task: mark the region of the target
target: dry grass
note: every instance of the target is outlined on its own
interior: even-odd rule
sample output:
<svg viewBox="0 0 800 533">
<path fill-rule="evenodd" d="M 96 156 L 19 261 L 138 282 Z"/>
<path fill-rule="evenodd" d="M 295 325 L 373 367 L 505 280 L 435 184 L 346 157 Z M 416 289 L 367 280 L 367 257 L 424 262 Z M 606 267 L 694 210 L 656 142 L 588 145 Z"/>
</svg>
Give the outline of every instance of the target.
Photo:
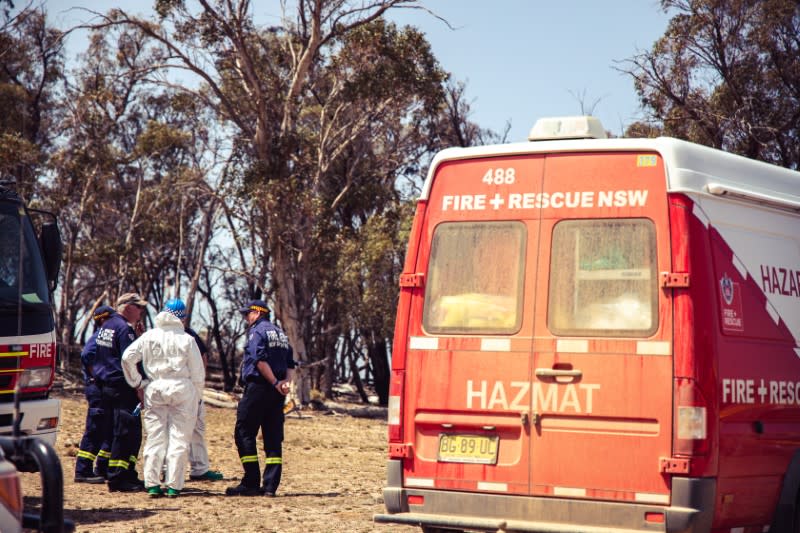
<svg viewBox="0 0 800 533">
<path fill-rule="evenodd" d="M 187 482 L 183 494 L 177 499 L 149 499 L 145 493 L 109 493 L 105 485 L 74 484 L 74 454 L 82 433 L 86 407 L 82 396 L 63 394 L 62 399 L 62 423 L 56 447 L 64 473 L 64 515 L 74 521 L 78 532 L 231 532 L 333 532 L 350 533 L 387 532 L 418 533 L 416 528 L 374 524 L 372 514 L 383 512 L 382 489 L 385 480 L 386 448 L 386 424 L 383 418 L 364 418 L 316 412 L 304 413 L 303 419 L 291 414 L 287 419 L 284 449 L 284 475 L 277 499 L 224 497 L 224 488 L 237 484 L 241 469 L 233 439 L 235 410 L 207 407 L 207 439 L 212 468 L 222 471 L 227 479 L 221 482 Z M 26 511 L 36 509 L 39 503 L 39 474 L 23 474 Z"/>
</svg>

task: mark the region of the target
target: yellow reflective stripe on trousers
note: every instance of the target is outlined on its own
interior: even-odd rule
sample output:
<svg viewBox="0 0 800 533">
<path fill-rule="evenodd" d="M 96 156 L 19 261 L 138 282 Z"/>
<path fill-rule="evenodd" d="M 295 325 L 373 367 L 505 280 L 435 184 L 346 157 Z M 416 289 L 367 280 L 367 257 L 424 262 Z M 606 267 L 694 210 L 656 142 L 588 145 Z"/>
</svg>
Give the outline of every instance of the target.
<svg viewBox="0 0 800 533">
<path fill-rule="evenodd" d="M 97 455 L 97 457 L 101 458 L 105 458 L 107 459 L 111 457 L 111 455 L 110 451 L 102 450 L 100 450 Z"/>
<path fill-rule="evenodd" d="M 109 460 L 109 465 L 108 463 L 109 468 L 113 468 L 117 467 L 119 468 L 128 469 L 130 465 L 127 461 L 119 459 L 117 460 Z"/>
<path fill-rule="evenodd" d="M 258 462 L 258 455 L 252 455 L 250 456 L 242 456 L 240 459 L 243 464 L 247 463 Z"/>
<path fill-rule="evenodd" d="M 130 456 L 128 460 L 129 460 L 130 464 L 131 464 L 135 465 L 137 461 L 137 457 L 133 456 Z"/>
<path fill-rule="evenodd" d="M 266 463 L 264 464 L 269 465 L 282 464 L 282 457 L 267 457 L 266 459 Z"/>
<path fill-rule="evenodd" d="M 96 457 L 93 453 L 83 450 L 79 450 L 76 455 L 80 458 L 89 459 L 87 460 L 93 461 L 97 458 Z"/>
</svg>

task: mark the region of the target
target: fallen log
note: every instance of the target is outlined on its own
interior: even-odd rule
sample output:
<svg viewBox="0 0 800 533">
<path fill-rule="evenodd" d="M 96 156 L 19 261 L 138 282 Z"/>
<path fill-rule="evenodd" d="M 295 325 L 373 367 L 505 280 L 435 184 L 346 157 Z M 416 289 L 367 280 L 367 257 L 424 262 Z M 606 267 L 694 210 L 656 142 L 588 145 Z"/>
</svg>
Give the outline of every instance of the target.
<svg viewBox="0 0 800 533">
<path fill-rule="evenodd" d="M 210 397 L 220 401 L 237 401 L 236 397 L 228 393 L 222 392 L 209 388 L 205 388 L 203 392 L 204 398 Z"/>
<path fill-rule="evenodd" d="M 223 401 L 213 398 L 204 397 L 204 403 L 215 407 L 226 408 L 236 408 L 238 404 L 237 402 L 229 401 Z"/>
<path fill-rule="evenodd" d="M 208 404 L 213 406 L 225 408 L 235 408 L 238 404 L 237 398 L 227 393 L 215 391 L 215 390 L 207 388 L 203 390 L 203 401 Z"/>
</svg>

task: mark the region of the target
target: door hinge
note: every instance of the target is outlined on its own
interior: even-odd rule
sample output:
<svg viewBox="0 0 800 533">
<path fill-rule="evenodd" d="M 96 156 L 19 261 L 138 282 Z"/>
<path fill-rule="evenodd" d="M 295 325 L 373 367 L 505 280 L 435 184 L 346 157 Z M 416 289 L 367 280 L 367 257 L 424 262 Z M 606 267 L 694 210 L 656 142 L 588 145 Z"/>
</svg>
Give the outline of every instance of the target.
<svg viewBox="0 0 800 533">
<path fill-rule="evenodd" d="M 690 284 L 690 278 L 689 273 L 663 272 L 660 275 L 662 288 L 687 288 Z"/>
<path fill-rule="evenodd" d="M 413 455 L 413 445 L 410 443 L 389 443 L 389 456 L 392 458 L 411 458 Z"/>
<path fill-rule="evenodd" d="M 424 273 L 402 273 L 399 278 L 399 287 L 420 288 L 424 286 Z"/>
<path fill-rule="evenodd" d="M 690 459 L 669 457 L 669 458 L 662 457 L 659 461 L 660 462 L 659 469 L 660 472 L 667 473 L 688 474 L 690 469 Z"/>
</svg>

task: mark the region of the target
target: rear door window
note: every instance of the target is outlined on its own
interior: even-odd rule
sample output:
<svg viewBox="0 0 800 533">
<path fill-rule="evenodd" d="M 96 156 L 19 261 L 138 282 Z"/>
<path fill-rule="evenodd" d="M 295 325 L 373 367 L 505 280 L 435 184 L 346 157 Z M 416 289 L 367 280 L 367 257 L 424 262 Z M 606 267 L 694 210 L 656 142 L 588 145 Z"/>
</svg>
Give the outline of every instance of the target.
<svg viewBox="0 0 800 533">
<path fill-rule="evenodd" d="M 429 333 L 476 334 L 510 334 L 518 331 L 521 323 L 524 263 L 525 259 L 526 227 L 522 222 L 453 222 L 440 224 L 435 228 L 431 249 L 423 317 L 423 327 Z"/>
<path fill-rule="evenodd" d="M 644 337 L 652 335 L 658 327 L 658 316 L 655 227 L 649 219 L 590 219 L 560 221 L 553 229 L 548 311 L 548 327 L 554 334 L 568 336 L 623 336 Z"/>
</svg>

